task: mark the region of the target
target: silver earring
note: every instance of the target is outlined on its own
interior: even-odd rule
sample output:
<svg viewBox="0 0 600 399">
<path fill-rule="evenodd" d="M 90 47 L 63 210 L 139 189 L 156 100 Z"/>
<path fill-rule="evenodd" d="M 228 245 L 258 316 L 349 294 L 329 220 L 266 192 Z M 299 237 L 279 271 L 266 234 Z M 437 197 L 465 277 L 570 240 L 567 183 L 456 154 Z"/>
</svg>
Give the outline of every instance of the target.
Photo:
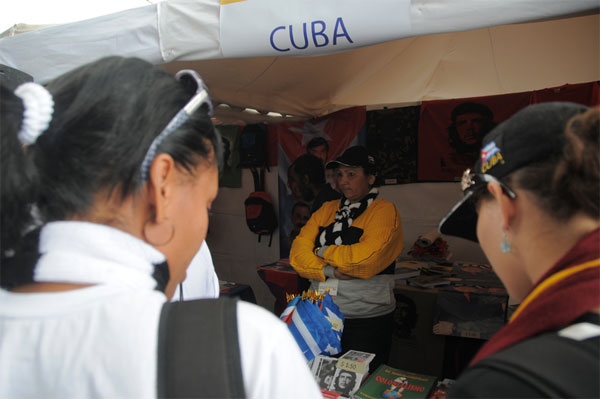
<svg viewBox="0 0 600 399">
<path fill-rule="evenodd" d="M 509 253 L 512 249 L 512 247 L 510 243 L 507 238 L 507 234 L 505 230 L 503 233 L 503 239 L 501 243 L 500 244 L 500 249 L 502 253 Z"/>
</svg>

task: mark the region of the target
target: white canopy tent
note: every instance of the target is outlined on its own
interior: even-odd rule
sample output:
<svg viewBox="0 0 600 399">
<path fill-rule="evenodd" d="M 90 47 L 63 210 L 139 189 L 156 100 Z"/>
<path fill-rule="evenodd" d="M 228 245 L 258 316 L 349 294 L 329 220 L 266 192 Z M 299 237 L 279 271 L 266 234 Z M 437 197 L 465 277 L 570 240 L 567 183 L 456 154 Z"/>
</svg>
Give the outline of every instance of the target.
<svg viewBox="0 0 600 399">
<path fill-rule="evenodd" d="M 173 71 L 183 68 L 193 68 L 203 76 L 216 103 L 229 104 L 217 108 L 217 117 L 224 122 L 270 120 L 281 121 L 266 115 L 268 110 L 289 116 L 285 120 L 318 116 L 352 106 L 365 105 L 371 108 L 412 104 L 425 100 L 472 97 L 540 89 L 570 83 L 590 82 L 600 79 L 600 1 L 593 0 L 410 0 L 410 32 L 387 38 L 379 43 L 316 56 L 276 56 L 260 54 L 253 58 L 225 58 L 221 42 L 222 6 L 218 0 L 172 0 L 73 23 L 36 30 L 0 39 L 0 63 L 27 72 L 43 83 L 74 67 L 107 55 L 136 56 Z M 256 109 L 262 113 L 241 112 L 246 108 Z"/>
<path fill-rule="evenodd" d="M 315 56 L 276 56 L 264 54 L 242 58 L 225 58 L 221 41 L 221 6 L 219 0 L 171 0 L 92 19 L 35 30 L 0 39 L 0 63 L 27 72 L 43 83 L 77 66 L 107 55 L 135 56 L 164 67 L 171 72 L 184 68 L 196 69 L 209 86 L 213 102 L 230 105 L 216 107 L 216 116 L 224 123 L 268 121 L 276 122 L 310 118 L 353 106 L 373 108 L 401 106 L 428 100 L 473 97 L 534 90 L 562 85 L 600 80 L 600 0 L 409 0 L 410 32 L 372 44 L 344 51 Z M 265 264 L 279 258 L 279 246 L 257 245 L 255 236 L 247 229 L 242 203 L 254 186 L 248 172 L 243 177 L 242 189 L 221 188 L 218 201 L 214 204 L 209 245 L 220 278 L 229 281 L 242 281 L 251 284 L 259 303 L 267 307 L 272 306 L 272 296 L 251 265 Z M 402 216 L 406 251 L 418 236 L 435 228 L 445 213 L 461 195 L 456 183 L 421 183 L 381 187 L 382 197 L 393 200 Z M 477 245 L 454 237 L 446 237 L 456 259 L 485 262 L 485 257 Z M 267 188 L 277 187 L 277 172 L 267 174 Z M 294 117 L 270 117 L 267 110 Z M 293 3 L 299 0 L 261 0 Z M 246 112 L 245 108 L 257 109 L 263 113 Z M 236 242 L 236 251 L 231 251 L 231 242 Z M 279 198 L 271 191 L 272 198 L 277 202 Z M 390 0 L 372 0 L 364 4 Z"/>
</svg>

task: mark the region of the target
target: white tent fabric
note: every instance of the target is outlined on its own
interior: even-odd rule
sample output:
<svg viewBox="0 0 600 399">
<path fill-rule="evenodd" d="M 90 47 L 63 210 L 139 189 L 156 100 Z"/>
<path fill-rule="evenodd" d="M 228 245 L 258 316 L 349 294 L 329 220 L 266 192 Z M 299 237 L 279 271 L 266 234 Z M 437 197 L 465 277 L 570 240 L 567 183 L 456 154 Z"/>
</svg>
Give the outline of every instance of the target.
<svg viewBox="0 0 600 399">
<path fill-rule="evenodd" d="M 170 62 L 166 67 L 171 73 L 187 67 L 198 70 L 209 85 L 213 99 L 235 106 L 302 116 L 319 116 L 352 106 L 367 105 L 369 109 L 410 105 L 427 100 L 476 97 L 536 90 L 568 84 L 584 83 L 600 80 L 600 28 L 598 14 L 547 21 L 508 25 L 458 32 L 426 35 L 402 39 L 349 51 L 314 57 L 270 57 Z M 255 122 L 269 118 L 217 107 L 219 119 L 227 123 L 235 123 L 241 120 Z"/>
<path fill-rule="evenodd" d="M 0 39 L 0 63 L 27 72 L 42 84 L 74 67 L 107 55 L 137 56 L 155 64 L 164 64 L 170 72 L 184 67 L 198 70 L 207 83 L 216 102 L 227 103 L 235 108 L 218 108 L 223 120 L 241 119 L 253 120 L 267 117 L 234 112 L 245 107 L 304 117 L 318 116 L 351 106 L 395 106 L 433 99 L 472 97 L 538 89 L 571 83 L 600 80 L 598 0 L 411 0 L 411 37 L 392 37 L 384 43 L 321 56 L 307 57 L 263 57 L 225 60 L 220 47 L 220 0 L 173 0 L 74 23 L 50 27 Z"/>
<path fill-rule="evenodd" d="M 73 23 L 53 26 L 0 39 L 0 63 L 23 71 L 33 76 L 36 81 L 43 83 L 73 68 L 104 56 L 115 55 L 138 57 L 156 64 L 164 63 L 160 50 L 157 22 L 158 19 L 156 5 L 150 5 Z"/>
</svg>

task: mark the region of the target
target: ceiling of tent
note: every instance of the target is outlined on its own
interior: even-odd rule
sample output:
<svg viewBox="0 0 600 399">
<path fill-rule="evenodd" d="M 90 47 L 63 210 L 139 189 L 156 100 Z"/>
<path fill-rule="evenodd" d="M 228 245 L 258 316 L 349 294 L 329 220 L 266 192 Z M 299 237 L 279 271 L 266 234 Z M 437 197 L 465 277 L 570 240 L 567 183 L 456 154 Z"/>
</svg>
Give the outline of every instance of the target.
<svg viewBox="0 0 600 399">
<path fill-rule="evenodd" d="M 369 108 L 395 107 L 417 103 L 426 100 L 475 97 L 534 90 L 563 85 L 600 80 L 600 23 L 599 13 L 553 20 L 506 25 L 460 32 L 425 35 L 402 39 L 349 51 L 313 57 L 270 57 L 171 62 L 163 66 L 171 72 L 186 68 L 195 69 L 202 75 L 216 103 L 226 103 L 232 107 L 217 107 L 216 117 L 225 123 L 269 121 L 278 122 L 283 119 L 266 116 L 269 110 L 289 116 L 285 120 L 304 119 L 323 115 L 348 107 L 365 105 Z M 262 113 L 243 111 L 246 106 Z"/>
<path fill-rule="evenodd" d="M 21 34 L 0 40 L 0 63 L 25 71 L 43 83 L 66 70 L 104 55 L 136 56 L 164 66 L 170 73 L 185 68 L 196 69 L 203 77 L 217 106 L 215 116 L 220 123 L 242 123 L 294 121 L 316 117 L 353 106 L 365 106 L 369 109 L 409 105 L 428 100 L 476 97 L 542 89 L 556 86 L 600 80 L 600 4 L 595 0 L 543 0 L 545 7 L 540 7 L 541 0 L 480 1 L 472 0 L 410 0 L 413 36 L 347 51 L 308 57 L 289 57 L 224 58 L 219 40 L 219 0 L 177 0 L 129 10 L 92 19 Z"/>
</svg>

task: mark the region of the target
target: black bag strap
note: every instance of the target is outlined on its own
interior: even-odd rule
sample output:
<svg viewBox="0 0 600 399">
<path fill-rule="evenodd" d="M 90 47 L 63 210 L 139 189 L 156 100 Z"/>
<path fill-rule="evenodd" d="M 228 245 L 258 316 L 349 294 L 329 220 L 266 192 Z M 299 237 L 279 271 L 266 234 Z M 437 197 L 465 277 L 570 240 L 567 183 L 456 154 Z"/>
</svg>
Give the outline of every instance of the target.
<svg viewBox="0 0 600 399">
<path fill-rule="evenodd" d="M 260 178 L 257 170 L 255 167 L 251 167 L 250 169 L 252 173 L 253 177 L 254 185 L 254 191 L 260 191 Z"/>
<path fill-rule="evenodd" d="M 261 165 L 260 170 L 260 174 L 256 167 L 251 167 L 250 169 L 252 173 L 253 177 L 254 185 L 255 188 L 254 191 L 265 191 L 265 167 Z"/>
<path fill-rule="evenodd" d="M 260 185 L 260 191 L 265 191 L 265 167 L 263 166 L 261 166 L 260 171 L 260 179 L 259 177 Z"/>
<path fill-rule="evenodd" d="M 271 230 L 270 235 L 268 246 L 271 247 L 272 243 L 273 233 Z M 258 241 L 260 244 L 261 240 L 262 233 L 259 233 L 258 236 Z"/>
<path fill-rule="evenodd" d="M 556 331 L 525 340 L 486 359 L 481 360 L 477 365 L 501 371 L 524 381 L 547 397 L 599 397 L 597 376 L 600 375 L 599 365 L 598 336 L 584 341 L 579 341 L 560 336 Z"/>
<path fill-rule="evenodd" d="M 167 303 L 163 305 L 160 318 L 158 342 L 157 393 L 158 398 L 245 398 L 245 393 L 242 372 L 237 323 L 237 299 L 224 297 L 217 299 L 207 299 L 182 302 Z"/>
</svg>

